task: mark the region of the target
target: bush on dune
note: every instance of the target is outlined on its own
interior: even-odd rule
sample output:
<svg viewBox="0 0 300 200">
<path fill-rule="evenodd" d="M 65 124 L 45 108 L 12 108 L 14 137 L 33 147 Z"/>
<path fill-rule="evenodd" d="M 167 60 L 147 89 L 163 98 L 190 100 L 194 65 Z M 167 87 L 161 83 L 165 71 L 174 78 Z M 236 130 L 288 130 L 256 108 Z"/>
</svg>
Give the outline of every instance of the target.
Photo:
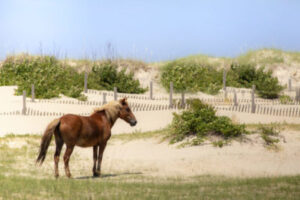
<svg viewBox="0 0 300 200">
<path fill-rule="evenodd" d="M 253 84 L 254 85 L 256 86 L 256 90 L 259 96 L 263 98 L 271 99 L 278 98 L 280 93 L 283 88 L 279 83 L 277 78 L 272 76 L 272 72 L 270 70 L 266 71 L 264 67 L 261 67 L 257 69 L 252 65 L 250 64 L 241 65 L 233 64 L 230 68 L 227 78 L 228 80 L 227 82 L 228 86 L 238 87 L 242 87 L 251 88 Z"/>
<path fill-rule="evenodd" d="M 195 62 L 191 61 L 182 61 L 180 60 L 167 63 L 166 65 L 162 67 L 161 80 L 162 85 L 168 90 L 170 82 L 173 82 L 175 92 L 195 92 L 199 91 L 210 94 L 217 94 L 222 87 L 223 81 L 223 70 L 219 70 L 214 67 L 210 66 L 204 66 L 200 63 Z M 251 88 L 253 84 L 256 86 L 256 91 L 260 97 L 269 99 L 278 98 L 279 94 L 283 88 L 279 83 L 277 78 L 272 76 L 272 71 L 267 71 L 262 67 L 256 69 L 254 65 L 248 64 L 232 64 L 230 68 L 227 72 L 226 82 L 226 86 Z"/>
<path fill-rule="evenodd" d="M 119 71 L 118 70 L 118 65 L 112 61 L 108 61 L 103 63 L 97 64 L 92 67 L 92 71 L 90 74 L 89 78 L 88 87 L 91 89 L 100 89 L 113 90 L 115 86 L 116 87 L 117 87 L 118 92 L 129 93 L 143 93 L 147 90 L 146 89 L 141 87 L 140 84 L 139 80 L 134 79 L 134 74 L 132 71 L 128 73 L 126 73 L 126 68 L 124 68 Z"/>
<path fill-rule="evenodd" d="M 31 95 L 31 85 L 35 84 L 35 94 L 37 98 L 50 98 L 57 97 L 61 94 L 82 100 L 86 100 L 86 97 L 82 94 L 84 82 L 84 73 L 76 71 L 74 68 L 60 62 L 54 56 L 24 56 L 20 57 L 8 57 L 4 62 L 0 70 L 0 85 L 17 85 L 16 95 L 21 95 L 24 89 L 28 95 Z M 145 92 L 145 89 L 140 87 L 139 81 L 134 79 L 134 72 L 126 73 L 126 68 L 118 72 L 117 67 L 114 63 L 105 63 L 98 66 L 94 66 L 92 71 L 89 75 L 89 79 L 88 87 L 91 89 L 96 89 L 113 90 L 114 85 L 118 88 L 118 92 L 131 93 L 140 93 Z"/>
<path fill-rule="evenodd" d="M 207 136 L 213 135 L 218 136 L 226 140 L 240 135 L 247 132 L 244 125 L 233 124 L 229 117 L 220 116 L 222 117 L 216 116 L 216 112 L 212 106 L 203 103 L 198 99 L 194 99 L 189 101 L 191 106 L 189 110 L 181 112 L 183 114 L 178 114 L 174 113 L 174 117 L 171 126 L 170 143 L 180 142 L 189 136 L 194 136 L 190 143 L 190 144 L 195 145 L 201 144 Z"/>
<path fill-rule="evenodd" d="M 6 59 L 0 71 L 0 85 L 17 85 L 18 89 L 16 90 L 16 94 L 20 95 L 24 89 L 29 96 L 31 93 L 31 85 L 34 84 L 35 86 L 35 94 L 37 98 L 47 98 L 58 97 L 60 93 L 72 97 L 77 98 L 81 97 L 81 94 L 83 82 L 83 74 L 78 73 L 72 68 L 67 66 L 63 68 L 58 61 L 54 57 L 50 56 L 41 56 L 37 57 L 23 57 L 19 59 L 13 57 Z"/>
<path fill-rule="evenodd" d="M 175 92 L 183 92 L 181 91 L 190 92 L 195 92 L 200 91 L 211 94 L 216 94 L 221 89 L 222 85 L 222 73 L 218 71 L 214 68 L 207 66 L 202 66 L 197 63 L 193 62 L 174 61 L 169 63 L 162 67 L 161 82 L 162 84 L 168 91 L 169 89 L 170 82 L 173 82 Z"/>
</svg>

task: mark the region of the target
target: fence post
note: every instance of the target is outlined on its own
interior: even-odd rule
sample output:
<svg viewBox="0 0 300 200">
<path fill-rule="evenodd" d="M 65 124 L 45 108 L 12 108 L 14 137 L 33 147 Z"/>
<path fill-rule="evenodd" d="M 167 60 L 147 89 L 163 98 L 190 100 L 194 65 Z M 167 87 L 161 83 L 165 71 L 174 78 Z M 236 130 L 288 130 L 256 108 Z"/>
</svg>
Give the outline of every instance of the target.
<svg viewBox="0 0 300 200">
<path fill-rule="evenodd" d="M 107 95 L 104 91 L 103 96 L 103 105 L 107 103 L 106 96 Z"/>
<path fill-rule="evenodd" d="M 295 90 L 296 94 L 295 97 L 295 101 L 299 101 L 299 89 L 298 86 Z"/>
<path fill-rule="evenodd" d="M 33 83 L 31 89 L 32 102 L 35 102 L 35 87 Z"/>
<path fill-rule="evenodd" d="M 223 89 L 225 92 L 226 88 L 226 71 L 224 66 L 223 73 Z"/>
<path fill-rule="evenodd" d="M 255 113 L 256 108 L 255 101 L 255 85 L 252 85 L 251 101 L 251 113 Z"/>
<path fill-rule="evenodd" d="M 150 81 L 150 98 L 152 101 L 153 97 L 153 83 L 154 82 Z"/>
<path fill-rule="evenodd" d="M 87 71 L 85 71 L 84 82 L 84 93 L 87 93 L 87 86 L 88 76 Z"/>
<path fill-rule="evenodd" d="M 233 98 L 234 102 L 234 106 L 238 106 L 237 95 L 236 90 L 234 90 L 234 100 Z"/>
<path fill-rule="evenodd" d="M 170 82 L 170 90 L 169 103 L 169 108 L 173 108 L 173 82 Z"/>
<path fill-rule="evenodd" d="M 227 97 L 227 90 L 225 86 L 224 93 L 224 101 L 226 101 Z"/>
<path fill-rule="evenodd" d="M 114 87 L 114 100 L 117 100 L 117 87 Z"/>
<path fill-rule="evenodd" d="M 26 92 L 24 89 L 23 94 L 23 103 L 22 114 L 25 115 L 26 115 Z"/>
<path fill-rule="evenodd" d="M 291 78 L 289 78 L 288 83 L 288 90 L 291 91 L 292 91 L 292 85 Z"/>
<path fill-rule="evenodd" d="M 181 108 L 185 108 L 185 94 L 183 91 L 181 94 Z"/>
<path fill-rule="evenodd" d="M 226 83 L 226 71 L 224 66 L 223 73 L 223 84 L 224 98 L 224 102 L 225 100 L 226 98 L 227 100 L 227 96 Z"/>
</svg>

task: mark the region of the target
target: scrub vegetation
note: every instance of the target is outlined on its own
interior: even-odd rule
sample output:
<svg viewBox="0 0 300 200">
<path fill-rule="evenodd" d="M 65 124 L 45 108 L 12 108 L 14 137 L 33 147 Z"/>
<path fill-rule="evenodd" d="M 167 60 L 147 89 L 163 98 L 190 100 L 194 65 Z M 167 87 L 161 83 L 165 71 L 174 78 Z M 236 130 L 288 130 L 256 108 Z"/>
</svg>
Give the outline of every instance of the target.
<svg viewBox="0 0 300 200">
<path fill-rule="evenodd" d="M 17 85 L 16 95 L 22 94 L 24 89 L 28 95 L 31 95 L 31 87 L 34 83 L 36 98 L 50 98 L 57 97 L 61 94 L 82 100 L 87 98 L 82 94 L 84 82 L 84 72 L 79 72 L 73 67 L 64 62 L 61 62 L 52 56 L 33 56 L 25 55 L 21 56 L 12 56 L 7 58 L 0 69 L 0 86 L 9 85 Z M 92 70 L 89 74 L 89 89 L 96 89 L 113 90 L 114 87 L 117 87 L 119 92 L 134 93 L 142 93 L 147 90 L 141 87 L 139 81 L 134 78 L 134 72 L 127 72 L 126 67 L 119 71 L 118 70 L 118 66 L 115 62 L 107 61 L 100 64 L 94 64 Z"/>
</svg>

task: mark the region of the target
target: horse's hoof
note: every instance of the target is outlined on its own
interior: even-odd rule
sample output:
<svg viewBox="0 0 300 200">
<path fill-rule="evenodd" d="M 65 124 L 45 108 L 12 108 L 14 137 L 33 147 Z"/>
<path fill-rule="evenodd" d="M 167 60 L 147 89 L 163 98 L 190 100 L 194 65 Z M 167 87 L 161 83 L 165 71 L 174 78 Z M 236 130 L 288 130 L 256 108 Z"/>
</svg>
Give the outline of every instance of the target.
<svg viewBox="0 0 300 200">
<path fill-rule="evenodd" d="M 70 174 L 66 174 L 67 177 L 70 178 L 73 176 Z"/>
<path fill-rule="evenodd" d="M 98 172 L 94 172 L 93 175 L 95 177 L 100 177 L 100 173 Z"/>
</svg>

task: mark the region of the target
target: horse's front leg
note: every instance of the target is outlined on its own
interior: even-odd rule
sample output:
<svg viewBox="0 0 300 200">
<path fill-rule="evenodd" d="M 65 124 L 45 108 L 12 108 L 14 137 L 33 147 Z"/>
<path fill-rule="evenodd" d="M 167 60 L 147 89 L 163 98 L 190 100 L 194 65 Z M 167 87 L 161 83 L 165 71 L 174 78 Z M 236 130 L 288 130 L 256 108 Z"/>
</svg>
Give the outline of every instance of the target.
<svg viewBox="0 0 300 200">
<path fill-rule="evenodd" d="M 105 142 L 107 141 L 103 142 L 100 144 L 98 158 L 97 172 L 99 175 L 100 177 L 101 173 L 101 165 L 102 161 L 103 153 L 105 149 L 106 145 L 107 142 Z"/>
<path fill-rule="evenodd" d="M 99 175 L 99 173 L 97 173 L 96 168 L 97 161 L 98 157 L 98 147 L 100 146 L 97 145 L 95 146 L 93 146 L 93 175 L 94 177 L 98 177 Z"/>
</svg>

